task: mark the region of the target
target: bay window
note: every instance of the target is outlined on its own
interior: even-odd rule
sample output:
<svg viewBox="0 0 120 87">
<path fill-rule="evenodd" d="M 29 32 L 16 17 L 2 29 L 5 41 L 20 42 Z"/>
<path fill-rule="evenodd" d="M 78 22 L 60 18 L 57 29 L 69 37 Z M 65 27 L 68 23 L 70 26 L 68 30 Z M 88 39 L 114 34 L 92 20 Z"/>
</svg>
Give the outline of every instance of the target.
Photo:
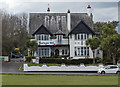
<svg viewBox="0 0 120 87">
<path fill-rule="evenodd" d="M 39 48 L 38 51 L 38 56 L 44 57 L 48 57 L 49 55 L 49 48 Z"/>
<path fill-rule="evenodd" d="M 75 47 L 75 52 L 74 50 L 75 56 L 80 56 L 78 57 L 83 56 L 89 56 L 89 47 Z"/>
</svg>

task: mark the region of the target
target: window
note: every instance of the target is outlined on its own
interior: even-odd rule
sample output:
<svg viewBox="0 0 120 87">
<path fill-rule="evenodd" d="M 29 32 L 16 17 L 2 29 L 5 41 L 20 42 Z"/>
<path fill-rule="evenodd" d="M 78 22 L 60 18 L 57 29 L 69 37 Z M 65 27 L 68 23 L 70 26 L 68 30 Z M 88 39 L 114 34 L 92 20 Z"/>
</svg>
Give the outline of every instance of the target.
<svg viewBox="0 0 120 87">
<path fill-rule="evenodd" d="M 87 34 L 84 34 L 84 39 L 87 40 Z"/>
<path fill-rule="evenodd" d="M 81 56 L 83 56 L 83 47 L 81 47 Z"/>
<path fill-rule="evenodd" d="M 63 49 L 62 51 L 62 55 L 67 55 L 67 49 Z"/>
<path fill-rule="evenodd" d="M 42 34 L 42 39 L 40 40 L 44 40 L 44 36 Z"/>
<path fill-rule="evenodd" d="M 81 45 L 83 45 L 83 41 L 81 41 Z"/>
<path fill-rule="evenodd" d="M 75 34 L 75 40 L 77 40 L 77 34 Z"/>
<path fill-rule="evenodd" d="M 112 69 L 119 68 L 117 66 L 113 66 L 109 67 Z"/>
<path fill-rule="evenodd" d="M 78 41 L 80 38 L 80 34 L 78 34 Z"/>
<path fill-rule="evenodd" d="M 89 47 L 87 47 L 87 56 L 89 56 Z"/>
<path fill-rule="evenodd" d="M 61 44 L 62 42 L 62 35 L 58 35 L 58 43 Z"/>
<path fill-rule="evenodd" d="M 62 50 L 62 55 L 64 55 L 64 50 Z"/>
<path fill-rule="evenodd" d="M 80 48 L 78 48 L 78 56 L 80 56 Z"/>
<path fill-rule="evenodd" d="M 67 48 L 65 51 L 65 55 L 67 55 Z"/>
<path fill-rule="evenodd" d="M 37 40 L 49 40 L 49 35 L 41 34 L 42 35 L 37 35 Z"/>
<path fill-rule="evenodd" d="M 84 47 L 84 54 L 86 57 L 86 47 Z"/>
<path fill-rule="evenodd" d="M 81 34 L 81 40 L 83 40 L 83 34 Z"/>
<path fill-rule="evenodd" d="M 49 56 L 49 48 L 39 48 L 38 51 L 38 56 L 46 57 Z"/>
<path fill-rule="evenodd" d="M 75 56 L 89 56 L 89 47 L 75 47 Z"/>
<path fill-rule="evenodd" d="M 47 35 L 45 35 L 44 38 L 44 40 L 47 40 Z"/>
<path fill-rule="evenodd" d="M 87 34 L 75 34 L 75 40 L 87 40 Z"/>
<path fill-rule="evenodd" d="M 46 35 L 46 40 L 49 40 L 49 35 Z"/>
<path fill-rule="evenodd" d="M 75 46 L 75 56 L 77 56 L 77 48 Z"/>
<path fill-rule="evenodd" d="M 100 50 L 97 50 L 97 54 L 100 54 L 99 51 Z"/>
</svg>

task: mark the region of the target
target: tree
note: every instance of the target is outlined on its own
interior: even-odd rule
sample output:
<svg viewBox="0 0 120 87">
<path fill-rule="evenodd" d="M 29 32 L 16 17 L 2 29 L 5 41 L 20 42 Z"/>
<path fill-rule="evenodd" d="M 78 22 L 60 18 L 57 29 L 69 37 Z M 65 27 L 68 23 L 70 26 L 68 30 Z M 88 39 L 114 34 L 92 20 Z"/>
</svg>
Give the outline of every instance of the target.
<svg viewBox="0 0 120 87">
<path fill-rule="evenodd" d="M 26 43 L 26 48 L 30 49 L 29 50 L 29 52 L 30 56 L 34 56 L 35 51 L 37 51 L 37 44 L 36 40 L 30 41 L 29 39 Z"/>
<path fill-rule="evenodd" d="M 103 30 L 102 26 L 106 24 L 111 23 L 116 29 L 116 25 L 117 26 L 119 22 L 117 21 L 112 21 L 110 22 L 98 22 L 94 23 L 94 31 L 97 32 L 101 32 Z"/>
<path fill-rule="evenodd" d="M 105 53 L 106 51 L 107 57 L 107 59 L 111 59 L 112 57 L 113 63 L 114 64 L 116 64 L 116 56 L 118 52 L 120 49 L 120 43 L 119 45 L 120 39 L 120 35 L 118 35 L 113 24 L 112 23 L 108 23 L 104 25 L 103 26 L 102 28 L 104 29 L 101 31 L 100 42 L 101 40 L 100 47 Z"/>
<path fill-rule="evenodd" d="M 20 50 L 21 48 L 23 52 L 24 50 L 24 45 L 25 43 L 28 39 L 27 23 L 27 15 L 23 13 L 24 14 L 17 15 L 13 15 L 9 14 L 6 12 L 2 11 L 2 55 L 8 55 L 11 51 L 12 53 L 12 50 L 16 47 L 20 48 Z"/>
<path fill-rule="evenodd" d="M 120 49 L 120 35 L 116 34 L 110 37 L 111 52 L 113 61 L 113 64 L 116 64 L 116 58 L 117 54 Z"/>
<path fill-rule="evenodd" d="M 95 49 L 97 49 L 99 47 L 100 41 L 98 37 L 95 37 L 87 39 L 86 44 L 87 45 L 89 45 L 93 52 L 93 63 L 95 63 Z"/>
</svg>

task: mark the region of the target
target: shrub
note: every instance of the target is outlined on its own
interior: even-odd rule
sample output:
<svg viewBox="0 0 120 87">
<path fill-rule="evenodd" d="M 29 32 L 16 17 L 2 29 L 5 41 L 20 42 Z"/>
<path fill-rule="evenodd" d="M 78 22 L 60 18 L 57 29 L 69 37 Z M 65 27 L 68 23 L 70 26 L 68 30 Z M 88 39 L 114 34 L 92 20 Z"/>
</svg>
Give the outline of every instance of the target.
<svg viewBox="0 0 120 87">
<path fill-rule="evenodd" d="M 96 63 L 102 63 L 102 58 L 97 58 L 99 57 L 95 58 Z"/>
<path fill-rule="evenodd" d="M 26 57 L 26 62 L 31 62 L 31 60 L 37 58 L 33 56 L 26 56 L 25 59 Z"/>
<path fill-rule="evenodd" d="M 67 59 L 68 55 L 60 55 L 62 56 L 58 56 L 58 58 L 62 58 L 62 57 L 66 59 Z"/>
<path fill-rule="evenodd" d="M 106 65 L 110 65 L 113 64 L 112 59 L 103 58 L 102 63 Z"/>
<path fill-rule="evenodd" d="M 70 60 L 57 58 L 40 58 L 40 63 L 50 63 L 59 64 L 63 64 L 63 63 L 67 65 L 72 65 L 70 64 L 74 65 L 78 65 L 82 63 L 87 64 L 92 64 L 93 63 L 93 59 L 88 58 L 90 59 L 74 59 Z M 97 59 L 96 60 L 97 62 Z"/>
</svg>

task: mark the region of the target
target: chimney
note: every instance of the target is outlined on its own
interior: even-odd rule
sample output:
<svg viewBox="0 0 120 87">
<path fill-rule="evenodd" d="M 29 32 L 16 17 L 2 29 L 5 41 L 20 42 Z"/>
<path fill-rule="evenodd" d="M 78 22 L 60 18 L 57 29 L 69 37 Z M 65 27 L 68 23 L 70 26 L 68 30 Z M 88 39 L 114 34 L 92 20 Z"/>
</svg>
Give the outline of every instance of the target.
<svg viewBox="0 0 120 87">
<path fill-rule="evenodd" d="M 71 30 L 71 16 L 70 9 L 68 9 L 67 14 L 67 26 L 69 33 Z"/>
<path fill-rule="evenodd" d="M 47 12 L 50 12 L 49 3 L 48 6 Z"/>
<path fill-rule="evenodd" d="M 50 12 L 50 8 L 48 6 L 47 12 Z"/>
<path fill-rule="evenodd" d="M 91 16 L 92 11 L 91 13 L 91 7 L 92 6 L 88 5 L 87 10 L 88 16 Z"/>
</svg>

